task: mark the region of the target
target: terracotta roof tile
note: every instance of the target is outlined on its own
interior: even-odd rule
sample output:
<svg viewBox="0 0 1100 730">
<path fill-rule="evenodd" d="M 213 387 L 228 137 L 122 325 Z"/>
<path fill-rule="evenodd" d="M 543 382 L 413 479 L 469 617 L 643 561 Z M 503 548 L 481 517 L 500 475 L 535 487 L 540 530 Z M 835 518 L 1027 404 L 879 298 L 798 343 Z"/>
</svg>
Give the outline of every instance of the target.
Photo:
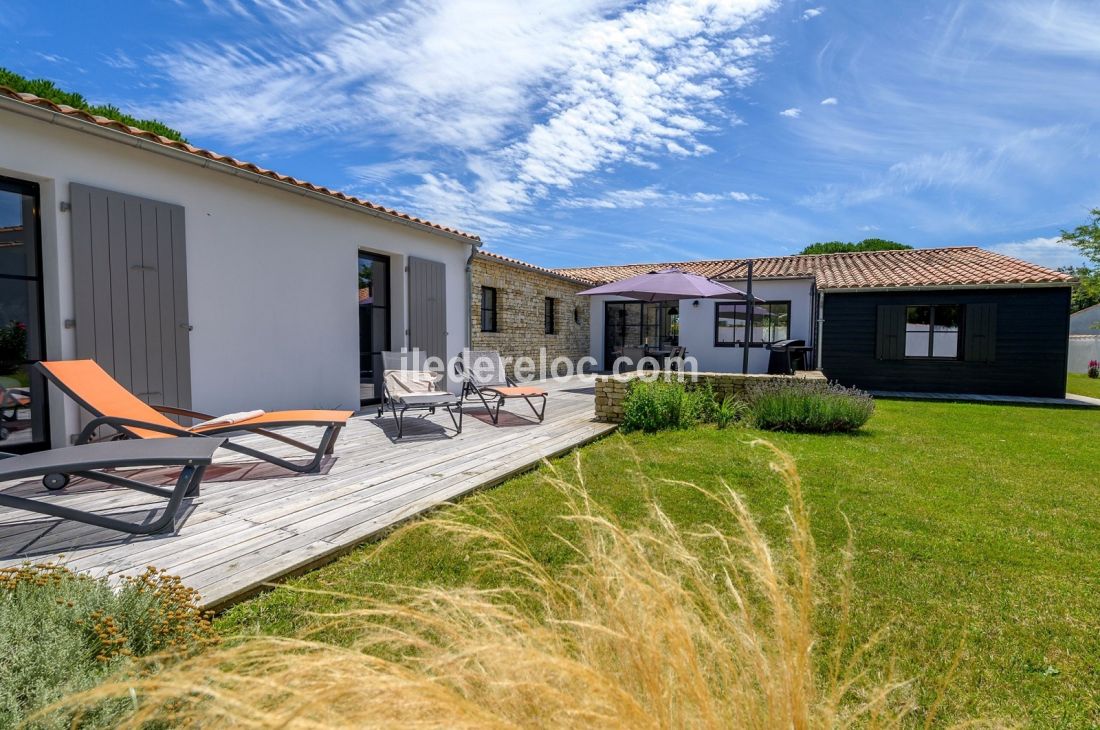
<svg viewBox="0 0 1100 730">
<path fill-rule="evenodd" d="M 301 188 L 325 195 L 416 224 L 464 238 L 480 243 L 480 237 L 455 228 L 442 225 L 336 191 L 304 181 L 243 161 L 186 143 L 172 140 L 149 131 L 140 129 L 65 105 L 55 103 L 32 94 L 16 92 L 0 85 L 0 96 L 15 100 L 105 128 L 114 130 L 170 148 L 247 171 Z"/>
<path fill-rule="evenodd" d="M 768 279 L 777 278 L 812 277 L 821 289 L 894 288 L 945 286 L 978 286 L 1024 284 L 1071 284 L 1075 279 L 1065 273 L 975 247 L 942 248 L 754 258 L 754 278 Z M 607 283 L 643 273 L 674 267 L 712 278 L 739 279 L 745 276 L 747 259 L 716 260 L 658 263 L 555 269 L 559 273 L 597 284 Z"/>
<path fill-rule="evenodd" d="M 557 270 L 544 267 L 492 252 L 480 248 L 475 255 L 479 258 L 483 258 L 492 261 L 497 261 L 506 264 L 523 268 L 569 280 L 583 286 L 588 286 L 588 280 L 564 272 L 567 270 L 557 269 Z"/>
</svg>

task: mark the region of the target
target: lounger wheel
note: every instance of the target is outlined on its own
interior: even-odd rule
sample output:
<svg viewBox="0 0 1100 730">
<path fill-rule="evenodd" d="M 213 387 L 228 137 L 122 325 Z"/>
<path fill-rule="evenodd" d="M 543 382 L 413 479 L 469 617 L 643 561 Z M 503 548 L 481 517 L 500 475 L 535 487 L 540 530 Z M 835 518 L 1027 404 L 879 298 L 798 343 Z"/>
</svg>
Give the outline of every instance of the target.
<svg viewBox="0 0 1100 730">
<path fill-rule="evenodd" d="M 71 478 L 68 474 L 58 473 L 48 473 L 42 479 L 42 483 L 47 489 L 55 491 L 65 488 L 70 483 Z"/>
</svg>

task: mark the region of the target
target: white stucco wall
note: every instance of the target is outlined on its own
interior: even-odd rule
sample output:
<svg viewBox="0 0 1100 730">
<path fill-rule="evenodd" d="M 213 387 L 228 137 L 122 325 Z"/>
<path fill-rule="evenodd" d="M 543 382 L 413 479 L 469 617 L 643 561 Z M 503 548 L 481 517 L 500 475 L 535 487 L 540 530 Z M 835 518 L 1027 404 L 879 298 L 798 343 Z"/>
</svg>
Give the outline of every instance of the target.
<svg viewBox="0 0 1100 730">
<path fill-rule="evenodd" d="M 414 255 L 446 264 L 448 355 L 457 354 L 465 345 L 468 315 L 465 264 L 471 246 L 449 238 L 278 189 L 91 135 L 0 110 L 0 175 L 38 182 L 41 187 L 47 350 L 48 358 L 69 358 L 75 355 L 75 333 L 62 327 L 65 319 L 74 318 L 69 213 L 60 212 L 58 202 L 67 200 L 70 181 L 181 205 L 185 210 L 189 315 L 191 325 L 192 398 L 195 409 L 218 413 L 249 408 L 359 408 L 357 252 L 362 249 L 391 256 L 393 347 L 404 345 L 408 305 L 404 271 L 405 257 Z M 52 418 L 55 444 L 64 426 Z M 55 394 L 50 397 L 54 415 L 59 412 Z M 69 407 L 67 422 L 72 424 L 75 411 Z"/>
<path fill-rule="evenodd" d="M 743 360 L 743 347 L 714 347 L 715 300 L 699 300 L 682 300 L 678 303 L 680 328 L 679 343 L 687 349 L 688 355 L 697 358 L 699 370 L 710 372 L 741 372 Z M 813 282 L 809 279 L 790 279 L 786 280 L 754 280 L 754 294 L 766 301 L 791 301 L 790 339 L 804 339 L 809 346 L 813 340 Z M 623 299 L 615 297 L 593 297 L 591 320 L 591 353 L 605 370 L 610 364 L 604 362 L 604 302 Z M 766 372 L 770 353 L 766 348 L 750 348 L 750 372 L 759 373 Z M 743 290 L 747 284 L 743 281 L 730 281 L 730 285 Z"/>
</svg>

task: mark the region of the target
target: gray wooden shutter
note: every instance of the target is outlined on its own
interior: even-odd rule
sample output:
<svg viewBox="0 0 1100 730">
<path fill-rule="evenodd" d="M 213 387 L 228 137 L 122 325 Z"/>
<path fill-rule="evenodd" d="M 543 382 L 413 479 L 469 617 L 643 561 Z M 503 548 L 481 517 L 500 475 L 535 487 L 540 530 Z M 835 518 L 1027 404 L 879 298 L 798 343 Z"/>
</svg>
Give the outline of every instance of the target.
<svg viewBox="0 0 1100 730">
<path fill-rule="evenodd" d="M 906 319 L 906 305 L 879 305 L 877 309 L 876 358 L 880 360 L 899 360 L 904 358 Z"/>
<path fill-rule="evenodd" d="M 446 336 L 446 297 L 445 264 L 415 257 L 410 257 L 408 261 L 409 296 L 409 349 L 419 349 L 427 356 L 434 356 L 446 360 L 447 355 Z"/>
<path fill-rule="evenodd" d="M 70 187 L 71 219 L 77 358 L 94 360 L 133 393 L 146 402 L 191 408 L 191 395 L 184 217 L 183 207 L 73 183 Z"/>
<path fill-rule="evenodd" d="M 976 362 L 995 362 L 997 328 L 996 324 L 997 306 L 994 302 L 965 305 L 965 325 L 963 358 L 967 361 Z"/>
</svg>

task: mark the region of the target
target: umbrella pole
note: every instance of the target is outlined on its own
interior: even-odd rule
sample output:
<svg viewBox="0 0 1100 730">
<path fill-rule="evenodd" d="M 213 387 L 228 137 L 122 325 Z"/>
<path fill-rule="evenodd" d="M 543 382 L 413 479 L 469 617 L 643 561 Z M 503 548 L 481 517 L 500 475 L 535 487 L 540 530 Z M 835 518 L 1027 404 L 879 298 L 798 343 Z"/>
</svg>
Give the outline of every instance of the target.
<svg viewBox="0 0 1100 730">
<path fill-rule="evenodd" d="M 749 346 L 752 340 L 752 335 L 754 312 L 753 281 L 753 261 L 750 259 L 747 263 L 746 312 L 745 340 L 743 348 L 743 353 L 742 374 L 748 374 L 749 368 Z"/>
</svg>

